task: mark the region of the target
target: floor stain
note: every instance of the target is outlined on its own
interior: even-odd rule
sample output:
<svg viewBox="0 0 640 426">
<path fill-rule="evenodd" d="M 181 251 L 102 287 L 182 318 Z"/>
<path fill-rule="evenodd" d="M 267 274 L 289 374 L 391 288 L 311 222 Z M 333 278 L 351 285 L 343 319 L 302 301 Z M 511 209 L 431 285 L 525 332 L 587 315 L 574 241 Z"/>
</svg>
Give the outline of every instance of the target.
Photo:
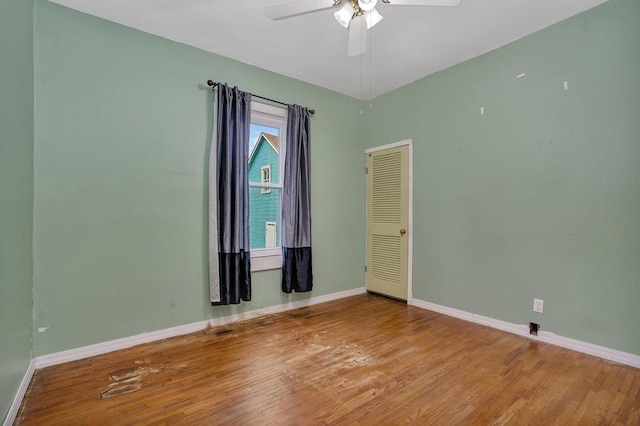
<svg viewBox="0 0 640 426">
<path fill-rule="evenodd" d="M 99 395 L 99 399 L 111 398 L 118 395 L 130 393 L 137 391 L 142 387 L 141 380 L 144 376 L 157 373 L 161 370 L 148 367 L 136 367 L 138 368 L 124 369 L 109 373 L 109 378 L 111 382 Z M 148 363 L 147 360 L 138 360 L 135 364 Z"/>
</svg>

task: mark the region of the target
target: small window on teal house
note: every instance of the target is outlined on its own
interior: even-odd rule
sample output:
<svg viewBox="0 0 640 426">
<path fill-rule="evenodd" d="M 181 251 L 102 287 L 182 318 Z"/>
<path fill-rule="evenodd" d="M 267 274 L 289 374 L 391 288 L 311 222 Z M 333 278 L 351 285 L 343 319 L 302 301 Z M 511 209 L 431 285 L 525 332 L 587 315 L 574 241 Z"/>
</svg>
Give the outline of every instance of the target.
<svg viewBox="0 0 640 426">
<path fill-rule="evenodd" d="M 268 184 L 271 183 L 270 174 L 271 176 L 271 169 L 270 165 L 266 165 L 261 167 L 261 183 L 266 184 L 264 183 Z M 261 190 L 262 195 L 263 194 L 268 194 L 271 192 L 271 188 L 265 187 L 264 186 Z"/>
</svg>

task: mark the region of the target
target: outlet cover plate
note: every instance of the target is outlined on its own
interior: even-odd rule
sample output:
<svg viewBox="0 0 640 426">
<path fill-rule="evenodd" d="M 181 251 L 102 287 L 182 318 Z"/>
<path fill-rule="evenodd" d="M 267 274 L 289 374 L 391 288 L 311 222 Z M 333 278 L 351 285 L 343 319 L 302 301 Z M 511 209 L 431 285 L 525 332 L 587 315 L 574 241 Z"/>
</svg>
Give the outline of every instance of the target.
<svg viewBox="0 0 640 426">
<path fill-rule="evenodd" d="M 543 313 L 544 301 L 545 300 L 534 298 L 533 309 L 533 311 L 539 313 Z"/>
</svg>

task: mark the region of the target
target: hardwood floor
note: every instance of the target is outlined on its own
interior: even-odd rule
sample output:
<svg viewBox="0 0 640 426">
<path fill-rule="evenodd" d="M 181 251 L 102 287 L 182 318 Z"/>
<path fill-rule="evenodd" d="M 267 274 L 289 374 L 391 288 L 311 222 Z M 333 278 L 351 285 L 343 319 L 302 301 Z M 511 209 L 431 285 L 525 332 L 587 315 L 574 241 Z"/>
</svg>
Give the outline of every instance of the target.
<svg viewBox="0 0 640 426">
<path fill-rule="evenodd" d="M 537 424 L 541 425 L 640 424 L 640 370 L 452 318 L 371 294 L 366 294 L 190 334 L 36 371 L 17 418 L 16 425 L 142 424 L 147 425 L 184 424 L 192 425 L 345 424 L 362 425 L 411 423 L 425 425 L 476 424 Z"/>
</svg>

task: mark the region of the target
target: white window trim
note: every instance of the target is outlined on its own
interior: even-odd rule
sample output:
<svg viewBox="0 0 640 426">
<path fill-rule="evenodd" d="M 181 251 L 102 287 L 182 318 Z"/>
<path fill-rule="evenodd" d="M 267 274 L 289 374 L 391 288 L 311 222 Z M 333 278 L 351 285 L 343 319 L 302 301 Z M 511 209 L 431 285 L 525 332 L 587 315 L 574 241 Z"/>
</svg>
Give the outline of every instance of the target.
<svg viewBox="0 0 640 426">
<path fill-rule="evenodd" d="M 248 183 L 250 187 L 255 187 L 272 189 L 273 188 L 280 189 L 279 194 L 281 200 L 282 194 L 282 186 L 284 171 L 284 165 L 286 133 L 286 126 L 287 110 L 258 102 L 251 101 L 251 123 L 260 124 L 271 127 L 279 128 L 280 131 L 278 136 L 281 142 L 279 145 L 279 169 L 278 184 L 253 182 Z M 266 270 L 280 269 L 282 266 L 282 247 L 275 248 L 255 249 L 251 250 L 251 272 Z M 283 226 L 279 226 L 277 231 L 279 233 Z M 284 126 L 282 119 L 286 122 Z M 269 177 L 273 180 L 273 176 Z"/>
<path fill-rule="evenodd" d="M 267 255 L 267 254 L 256 255 L 252 254 L 251 261 L 251 271 L 253 272 L 258 271 L 278 269 L 282 268 L 282 255 L 280 251 L 278 254 Z"/>
</svg>

